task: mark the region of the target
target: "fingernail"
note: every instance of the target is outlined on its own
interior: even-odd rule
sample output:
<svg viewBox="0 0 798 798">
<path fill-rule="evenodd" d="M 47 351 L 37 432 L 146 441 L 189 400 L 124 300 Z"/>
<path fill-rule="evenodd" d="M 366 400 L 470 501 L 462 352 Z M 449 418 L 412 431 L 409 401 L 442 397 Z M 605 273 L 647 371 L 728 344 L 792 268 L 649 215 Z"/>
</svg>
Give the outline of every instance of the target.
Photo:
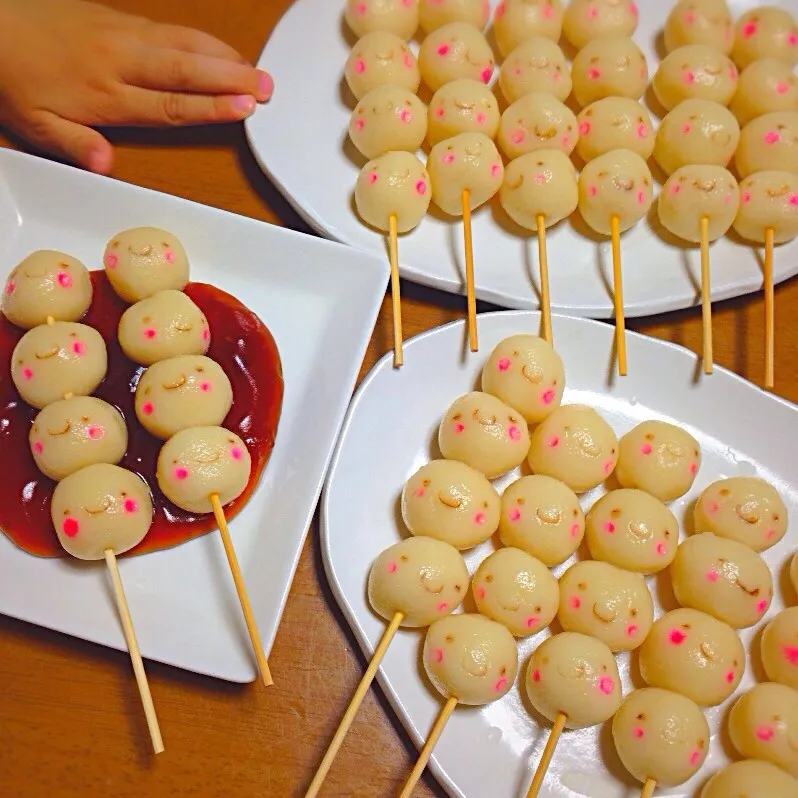
<svg viewBox="0 0 798 798">
<path fill-rule="evenodd" d="M 265 72 L 260 72 L 259 77 L 259 89 L 261 100 L 261 102 L 265 102 L 271 99 L 274 89 L 274 82 L 271 76 Z"/>
<path fill-rule="evenodd" d="M 236 110 L 248 115 L 253 112 L 256 104 L 255 99 L 250 95 L 241 95 L 235 97 L 233 101 L 233 105 Z"/>
</svg>

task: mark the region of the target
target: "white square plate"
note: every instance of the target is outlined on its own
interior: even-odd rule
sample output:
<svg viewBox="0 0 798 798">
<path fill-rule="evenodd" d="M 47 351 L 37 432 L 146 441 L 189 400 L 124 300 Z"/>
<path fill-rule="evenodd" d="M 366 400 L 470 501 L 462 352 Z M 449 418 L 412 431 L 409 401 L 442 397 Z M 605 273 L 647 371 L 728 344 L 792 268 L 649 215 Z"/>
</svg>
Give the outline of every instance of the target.
<svg viewBox="0 0 798 798">
<path fill-rule="evenodd" d="M 381 360 L 364 380 L 352 402 L 330 470 L 322 502 L 322 541 L 325 566 L 333 591 L 366 656 L 371 655 L 386 625 L 368 606 L 365 585 L 372 562 L 380 552 L 406 535 L 397 507 L 404 482 L 422 465 L 437 456 L 437 428 L 452 400 L 476 387 L 484 364 L 494 346 L 509 335 L 538 330 L 539 313 L 505 312 L 480 316 L 481 353 L 464 355 L 464 322 L 458 321 L 407 341 L 407 364 L 396 374 L 388 357 Z M 691 530 L 692 502 L 708 484 L 723 477 L 756 474 L 771 482 L 785 499 L 793 524 L 782 542 L 763 554 L 774 575 L 775 596 L 767 621 L 788 601 L 784 567 L 798 544 L 798 466 L 793 452 L 798 435 L 798 408 L 717 367 L 713 376 L 695 381 L 696 356 L 681 347 L 629 332 L 630 377 L 616 378 L 612 366 L 613 328 L 603 323 L 575 318 L 554 317 L 554 341 L 566 367 L 565 403 L 587 403 L 597 408 L 620 436 L 642 420 L 656 418 L 681 425 L 700 441 L 704 457 L 691 492 L 670 506 L 684 529 Z M 550 729 L 540 727 L 529 713 L 517 685 L 525 678 L 528 657 L 547 633 L 520 641 L 519 680 L 507 697 L 481 708 L 457 708 L 436 747 L 431 767 L 450 795 L 466 798 L 521 798 L 526 792 Z M 625 771 L 615 753 L 608 725 L 563 733 L 541 793 L 541 798 L 639 798 L 641 787 Z M 378 678 L 400 719 L 417 745 L 421 746 L 443 701 L 426 680 L 420 658 L 423 632 L 400 630 L 387 652 Z M 658 796 L 693 797 L 706 777 L 729 761 L 728 738 L 719 733 L 731 700 L 706 712 L 712 733 L 709 756 L 703 770 L 684 786 L 656 791 Z M 674 608 L 667 572 L 649 580 L 657 615 Z M 625 694 L 641 680 L 627 653 L 618 657 Z M 739 692 L 749 688 L 762 672 L 757 653 L 752 653 Z M 494 546 L 490 541 L 464 555 L 471 574 Z M 741 633 L 748 652 L 762 624 Z M 605 490 L 601 487 L 582 496 L 585 509 Z M 496 481 L 499 490 L 518 476 L 517 471 Z M 557 578 L 573 560 L 553 569 Z"/>
<path fill-rule="evenodd" d="M 274 74 L 276 89 L 272 101 L 259 107 L 246 122 L 247 136 L 258 163 L 307 222 L 325 236 L 385 256 L 384 236 L 364 226 L 355 212 L 352 195 L 359 170 L 365 162 L 348 140 L 348 123 L 355 104 L 342 73 L 354 41 L 343 20 L 344 0 L 298 0 L 291 5 L 266 44 L 258 65 Z M 648 217 L 622 236 L 625 311 L 628 316 L 644 316 L 697 305 L 700 300 L 700 260 L 697 248 L 684 248 L 657 223 L 655 205 Z M 538 309 L 537 241 L 513 224 L 494 200 L 473 214 L 476 297 L 509 308 Z M 613 315 L 612 266 L 609 240 L 586 236 L 577 213 L 548 232 L 552 308 L 558 313 L 606 319 Z M 462 222 L 446 220 L 438 212 L 428 214 L 415 231 L 401 238 L 399 245 L 400 272 L 406 279 L 453 293 L 465 294 Z M 715 301 L 757 291 L 762 288 L 762 271 L 755 249 L 727 235 L 712 246 L 712 296 Z M 633 38 L 647 56 L 651 78 L 660 62 L 661 32 L 674 0 L 639 0 L 639 27 Z M 798 240 L 777 248 L 773 266 L 777 283 L 798 273 Z M 734 15 L 760 4 L 759 0 L 729 0 Z M 775 0 L 771 2 L 798 15 L 798 0 Z"/>
<path fill-rule="evenodd" d="M 192 281 L 209 282 L 239 298 L 265 322 L 276 340 L 283 366 L 285 393 L 275 446 L 256 491 L 230 527 L 266 652 L 270 650 L 331 455 L 384 294 L 388 271 L 384 259 L 274 226 L 0 148 L 0 277 L 3 281 L 16 263 L 33 250 L 50 248 L 70 253 L 91 268 L 101 268 L 104 245 L 117 231 L 146 224 L 167 228 L 180 238 L 189 254 Z M 253 655 L 219 535 L 213 533 L 171 550 L 120 560 L 120 568 L 143 656 L 193 671 L 236 682 L 253 681 L 256 673 Z M 28 555 L 0 533 L 0 613 L 125 651 L 125 644 L 103 563 L 81 564 L 69 559 L 41 559 Z"/>
</svg>

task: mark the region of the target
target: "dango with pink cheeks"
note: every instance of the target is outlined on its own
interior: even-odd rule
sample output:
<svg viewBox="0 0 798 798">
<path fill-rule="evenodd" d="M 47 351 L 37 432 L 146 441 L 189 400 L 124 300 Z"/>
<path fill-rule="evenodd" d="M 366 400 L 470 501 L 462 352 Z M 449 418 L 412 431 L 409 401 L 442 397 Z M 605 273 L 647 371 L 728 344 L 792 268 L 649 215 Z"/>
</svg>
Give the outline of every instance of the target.
<svg viewBox="0 0 798 798">
<path fill-rule="evenodd" d="M 668 17 L 664 31 L 664 43 L 668 53 L 688 45 L 703 45 L 712 47 L 728 56 L 732 51 L 734 40 L 733 22 L 731 14 L 725 3 L 717 0 L 681 0 L 674 7 Z"/>
<path fill-rule="evenodd" d="M 624 0 L 571 0 L 566 9 L 563 22 L 563 32 L 568 41 L 580 50 L 593 41 L 606 38 L 631 37 L 637 28 L 639 12 L 635 2 Z"/>
<path fill-rule="evenodd" d="M 729 107 L 743 126 L 763 115 L 775 112 L 798 112 L 798 78 L 794 75 L 792 67 L 789 63 L 773 58 L 766 58 L 754 62 L 745 69 L 740 76 L 737 91 Z"/>
<path fill-rule="evenodd" d="M 636 100 L 642 96 L 648 83 L 648 68 L 644 54 L 631 38 L 608 38 L 591 41 L 575 57 L 572 67 L 573 93 L 578 105 L 585 107 L 605 97 L 624 97 Z"/>
<path fill-rule="evenodd" d="M 775 111 L 761 116 L 748 123 L 742 130 L 739 144 L 735 157 L 735 165 L 739 174 L 744 178 L 758 172 L 773 170 L 779 170 L 798 173 L 798 111 Z"/>
<path fill-rule="evenodd" d="M 761 244 L 765 242 L 765 231 L 771 228 L 775 245 L 785 243 L 798 236 L 798 174 L 783 170 L 774 170 L 754 173 L 740 182 L 741 203 L 733 225 L 736 232 L 745 240 Z"/>
<path fill-rule="evenodd" d="M 349 56 L 345 66 L 345 77 L 348 85 L 356 100 L 362 99 L 367 93 L 381 85 L 393 85 L 407 90 L 413 93 L 417 93 L 421 80 L 420 71 L 415 57 L 404 40 L 392 33 L 385 31 L 376 31 L 367 34 L 356 43 Z"/>
<path fill-rule="evenodd" d="M 357 37 L 362 37 L 373 32 L 389 32 L 405 41 L 411 39 L 417 31 L 419 24 L 419 0 L 347 0 L 344 15 L 347 24 Z"/>
<path fill-rule="evenodd" d="M 761 638 L 761 654 L 763 665 L 769 679 L 794 689 L 798 691 L 798 607 L 792 607 L 784 610 L 775 616 L 765 628 Z"/>
<path fill-rule="evenodd" d="M 471 614 L 454 614 L 436 621 L 430 626 L 425 639 L 422 658 L 427 675 L 435 688 L 446 698 L 455 697 L 462 705 L 480 706 L 498 700 L 508 693 L 515 681 L 518 671 L 518 653 L 515 640 L 510 632 L 502 625 L 481 615 Z"/>
<path fill-rule="evenodd" d="M 560 39 L 562 29 L 563 7 L 561 0 L 501 0 L 494 13 L 493 31 L 500 53 L 506 58 L 518 47 L 531 39 L 544 38 L 555 43 Z"/>
<path fill-rule="evenodd" d="M 698 99 L 716 102 L 724 106 L 729 104 L 737 89 L 738 77 L 737 69 L 730 59 L 721 52 L 710 46 L 697 44 L 684 46 L 673 51 L 661 62 L 652 82 L 653 91 L 661 105 L 669 112 L 685 99 Z"/>
<path fill-rule="evenodd" d="M 635 99 L 620 97 L 607 97 L 590 104 L 578 116 L 579 131 L 578 154 L 586 162 L 620 147 L 635 152 L 644 159 L 648 159 L 653 151 L 655 139 L 652 122 L 648 111 Z"/>
<path fill-rule="evenodd" d="M 461 79 L 445 84 L 434 95 L 429 105 L 427 139 L 433 146 L 446 139 L 468 132 L 480 132 L 493 139 L 498 131 L 500 116 L 498 103 L 491 90 L 480 81 L 469 79 Z"/>
<path fill-rule="evenodd" d="M 491 537 L 498 527 L 500 511 L 500 499 L 496 490 L 484 475 L 464 463 L 452 460 L 433 460 L 414 473 L 405 484 L 402 493 L 401 505 L 403 518 L 411 534 L 441 539 L 462 550 L 478 545 Z"/>
<path fill-rule="evenodd" d="M 793 18 L 786 10 L 771 5 L 747 11 L 739 17 L 736 24 L 735 39 L 732 57 L 739 68 L 744 69 L 755 61 L 766 58 L 774 58 L 785 62 L 790 65 L 798 64 L 798 28 Z"/>
<path fill-rule="evenodd" d="M 552 95 L 540 92 L 534 92 L 526 95 L 508 107 L 502 115 L 497 141 L 504 154 L 511 160 L 538 150 L 559 150 L 570 156 L 578 141 L 578 124 L 572 111 Z"/>
<path fill-rule="evenodd" d="M 508 103 L 514 103 L 527 94 L 534 92 L 550 93 L 563 103 L 572 91 L 571 71 L 562 51 L 555 42 L 543 37 L 536 37 L 524 41 L 509 54 L 500 70 L 499 81 L 502 91 Z"/>
<path fill-rule="evenodd" d="M 488 85 L 492 79 L 495 65 L 495 60 L 489 44 L 480 30 L 466 23 L 455 22 L 442 26 L 424 38 L 419 51 L 419 68 L 424 83 L 434 92 L 449 82 L 460 79 L 473 79 Z"/>
<path fill-rule="evenodd" d="M 57 321 L 75 322 L 79 320 L 89 308 L 93 294 L 91 279 L 87 269 L 80 261 L 64 253 L 48 250 L 40 250 L 30 254 L 15 267 L 7 279 L 2 298 L 2 312 L 12 324 L 26 330 L 46 323 L 48 316 Z"/>
</svg>

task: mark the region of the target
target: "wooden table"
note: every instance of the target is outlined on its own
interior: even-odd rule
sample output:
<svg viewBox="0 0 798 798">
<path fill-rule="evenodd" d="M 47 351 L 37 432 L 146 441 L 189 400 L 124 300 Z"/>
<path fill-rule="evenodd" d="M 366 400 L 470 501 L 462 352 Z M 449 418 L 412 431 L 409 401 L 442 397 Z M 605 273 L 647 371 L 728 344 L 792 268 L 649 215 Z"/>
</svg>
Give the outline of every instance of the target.
<svg viewBox="0 0 798 798">
<path fill-rule="evenodd" d="M 324 575 L 313 523 L 270 661 L 276 686 L 266 691 L 256 684 L 242 688 L 148 662 L 148 672 L 167 748 L 164 755 L 152 757 L 128 656 L 0 616 L 0 795 L 15 798 L 81 796 L 169 798 L 183 796 L 280 798 L 303 794 L 365 665 L 341 613 L 337 610 Z M 246 144 L 242 126 L 180 131 L 117 134 L 118 154 L 114 174 L 118 179 L 299 230 L 308 230 L 259 170 Z M 378 688 L 369 694 L 324 787 L 324 796 L 384 796 L 396 794 L 415 760 L 415 751 Z M 230 43 L 254 62 L 290 0 L 114 0 L 113 6 L 150 17 L 204 29 Z M 763 378 L 763 305 L 760 295 L 717 305 L 714 314 L 716 362 L 760 384 Z M 776 289 L 777 393 L 798 402 L 798 336 L 791 324 L 798 316 L 798 279 Z M 403 284 L 404 331 L 408 337 L 464 315 L 463 299 Z M 630 328 L 701 351 L 701 314 L 693 310 L 630 323 Z M 390 301 L 386 299 L 360 375 L 391 347 Z M 429 775 L 415 795 L 444 795 Z"/>
</svg>

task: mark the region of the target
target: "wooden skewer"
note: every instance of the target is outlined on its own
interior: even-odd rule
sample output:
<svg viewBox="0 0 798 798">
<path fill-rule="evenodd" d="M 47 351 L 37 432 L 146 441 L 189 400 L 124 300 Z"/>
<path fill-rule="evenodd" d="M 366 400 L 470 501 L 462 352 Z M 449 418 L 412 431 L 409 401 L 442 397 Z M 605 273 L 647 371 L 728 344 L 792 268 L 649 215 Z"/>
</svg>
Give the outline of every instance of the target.
<svg viewBox="0 0 798 798">
<path fill-rule="evenodd" d="M 765 305 L 766 349 L 765 357 L 766 361 L 765 387 L 772 390 L 775 381 L 774 374 L 774 360 L 775 356 L 774 329 L 775 302 L 773 268 L 774 228 L 767 228 L 765 232 L 764 286 Z"/>
<path fill-rule="evenodd" d="M 462 193 L 462 199 L 464 234 L 465 266 L 466 275 L 468 327 L 470 348 L 472 352 L 478 351 L 478 338 L 476 316 L 476 301 L 475 297 L 473 247 L 470 201 L 470 193 L 468 189 L 464 189 Z"/>
<path fill-rule="evenodd" d="M 242 609 L 254 652 L 260 676 L 263 683 L 266 687 L 274 685 L 249 600 L 243 578 L 232 542 L 224 512 L 218 494 L 212 494 L 210 498 L 215 518 L 219 529 L 233 579 Z"/>
<path fill-rule="evenodd" d="M 450 697 L 442 708 L 414 767 L 401 793 L 399 798 L 410 798 L 415 787 L 426 767 L 433 750 L 438 740 L 441 735 L 450 716 L 456 707 L 458 702 L 456 698 Z"/>
<path fill-rule="evenodd" d="M 551 321 L 550 296 L 546 238 L 545 216 L 539 213 L 536 218 L 537 228 L 541 293 L 541 301 L 543 336 L 544 340 L 551 344 L 553 343 Z"/>
<path fill-rule="evenodd" d="M 307 792 L 304 798 L 316 798 L 323 783 L 364 698 L 389 647 L 404 617 L 403 613 L 396 613 L 384 633 L 374 653 L 370 663 L 357 688 Z"/>
<path fill-rule="evenodd" d="M 559 713 L 553 726 L 527 794 L 527 798 L 537 798 L 538 794 L 543 782 L 560 737 L 564 729 L 567 718 L 565 714 Z"/>
<path fill-rule="evenodd" d="M 402 324 L 401 295 L 398 260 L 398 246 L 397 217 L 393 214 L 389 220 L 389 251 L 391 275 L 391 285 L 394 335 L 394 366 L 398 368 L 403 365 L 403 337 Z"/>
<path fill-rule="evenodd" d="M 614 304 L 616 327 L 616 342 L 619 372 L 620 376 L 627 376 L 627 368 L 624 305 L 621 260 L 619 217 L 614 214 L 611 218 L 611 231 L 614 289 Z"/>
<path fill-rule="evenodd" d="M 121 622 L 150 734 L 154 751 L 157 755 L 165 750 L 152 698 L 141 655 L 137 641 L 114 551 L 107 548 L 104 553 L 107 566 L 111 577 Z"/>
<path fill-rule="evenodd" d="M 656 782 L 652 779 L 649 778 L 646 782 L 644 786 L 641 794 L 641 798 L 652 798 L 654 794 L 654 790 L 656 789 Z"/>
<path fill-rule="evenodd" d="M 708 216 L 702 216 L 700 223 L 701 243 L 701 282 L 702 304 L 703 350 L 703 369 L 705 374 L 709 375 L 713 373 L 713 349 L 712 326 L 711 293 L 711 281 L 709 251 L 709 220 Z"/>
</svg>

